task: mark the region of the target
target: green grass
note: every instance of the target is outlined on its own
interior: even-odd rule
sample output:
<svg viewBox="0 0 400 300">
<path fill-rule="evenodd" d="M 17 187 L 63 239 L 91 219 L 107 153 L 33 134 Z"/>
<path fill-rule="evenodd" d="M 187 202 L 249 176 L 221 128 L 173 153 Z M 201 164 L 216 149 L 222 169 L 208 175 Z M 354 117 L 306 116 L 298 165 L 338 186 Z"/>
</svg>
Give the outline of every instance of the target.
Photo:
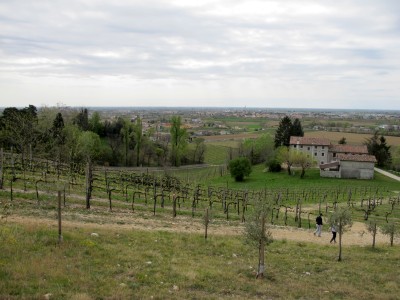
<svg viewBox="0 0 400 300">
<path fill-rule="evenodd" d="M 373 251 L 370 247 L 343 247 L 343 262 L 335 261 L 339 250 L 335 247 L 285 241 L 276 241 L 266 248 L 266 278 L 258 281 L 254 277 L 254 270 L 257 263 L 257 249 L 243 243 L 242 237 L 216 236 L 211 235 L 207 241 L 199 234 L 192 234 L 106 229 L 95 229 L 99 236 L 92 236 L 93 229 L 85 227 L 64 227 L 64 241 L 61 246 L 57 246 L 57 234 L 55 228 L 6 224 L 1 224 L 0 231 L 0 299 L 8 297 L 38 299 L 49 293 L 53 299 L 133 299 L 209 299 L 230 298 L 251 299 L 266 298 L 277 299 L 396 299 L 400 292 L 399 280 L 400 254 L 398 247 L 381 246 Z"/>
<path fill-rule="evenodd" d="M 210 164 L 226 164 L 228 159 L 228 155 L 229 147 L 221 145 L 216 145 L 208 143 L 206 144 L 207 148 L 207 149 L 205 153 L 205 163 Z"/>
<path fill-rule="evenodd" d="M 302 180 L 300 177 L 300 170 L 294 170 L 294 175 L 289 176 L 287 172 L 284 170 L 278 173 L 265 172 L 265 165 L 258 165 L 253 167 L 253 171 L 248 178 L 247 176 L 243 182 L 235 182 L 234 180 L 229 174 L 208 180 L 206 184 L 217 186 L 223 186 L 236 189 L 247 189 L 251 190 L 270 189 L 284 188 L 297 189 L 323 189 L 321 188 L 332 189 L 348 186 L 353 188 L 358 187 L 362 187 L 379 188 L 383 186 L 387 187 L 391 190 L 396 191 L 400 190 L 399 182 L 375 172 L 375 178 L 371 180 L 345 179 L 329 178 L 320 177 L 318 169 L 310 169 L 306 171 L 306 175 Z"/>
</svg>

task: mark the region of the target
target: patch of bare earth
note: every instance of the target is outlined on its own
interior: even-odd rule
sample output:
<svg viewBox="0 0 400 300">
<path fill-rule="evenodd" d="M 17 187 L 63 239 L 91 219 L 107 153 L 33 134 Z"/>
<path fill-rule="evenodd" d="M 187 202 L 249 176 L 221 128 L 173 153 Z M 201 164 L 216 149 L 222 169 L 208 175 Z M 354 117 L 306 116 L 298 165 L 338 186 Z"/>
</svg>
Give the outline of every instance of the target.
<svg viewBox="0 0 400 300">
<path fill-rule="evenodd" d="M 117 231 L 134 230 L 174 232 L 204 234 L 204 226 L 201 220 L 190 218 L 192 217 L 179 216 L 175 218 L 164 216 L 156 218 L 151 215 L 138 215 L 134 213 L 112 213 L 112 217 L 93 214 L 94 215 L 81 215 L 76 213 L 63 215 L 63 231 L 67 231 L 73 228 L 88 228 L 94 231 L 102 229 Z M 313 235 L 314 228 L 309 229 L 280 226 L 270 226 L 274 239 L 280 240 L 284 239 L 291 241 L 324 244 L 329 244 L 331 237 L 328 226 L 324 224 L 322 236 L 318 237 Z M 355 221 L 352 228 L 343 235 L 342 245 L 372 245 L 372 236 L 368 233 L 364 224 Z M 55 216 L 44 217 L 30 216 L 24 216 L 13 214 L 7 217 L 7 222 L 28 225 L 39 225 L 52 227 L 56 232 L 58 224 Z M 243 231 L 243 224 L 236 222 L 229 222 L 219 221 L 218 224 L 214 223 L 209 224 L 208 235 L 240 235 Z M 376 244 L 388 244 L 388 237 L 378 233 L 376 239 Z"/>
</svg>

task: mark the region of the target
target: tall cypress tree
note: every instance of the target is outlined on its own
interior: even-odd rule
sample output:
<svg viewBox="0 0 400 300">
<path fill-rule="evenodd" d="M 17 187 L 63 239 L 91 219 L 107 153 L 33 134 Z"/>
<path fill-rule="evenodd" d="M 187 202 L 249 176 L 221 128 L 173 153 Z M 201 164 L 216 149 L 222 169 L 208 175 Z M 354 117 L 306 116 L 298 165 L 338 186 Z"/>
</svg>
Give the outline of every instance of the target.
<svg viewBox="0 0 400 300">
<path fill-rule="evenodd" d="M 304 132 L 300 121 L 298 118 L 296 118 L 293 123 L 291 130 L 291 136 L 299 136 L 303 137 L 304 136 Z"/>
<path fill-rule="evenodd" d="M 375 132 L 373 136 L 370 138 L 366 140 L 365 144 L 367 147 L 369 154 L 373 155 L 376 157 L 377 161 L 377 166 L 382 167 L 386 166 L 390 164 L 391 160 L 390 146 L 387 145 L 385 137 L 382 134 L 379 138 L 378 136 L 378 132 Z"/>
<path fill-rule="evenodd" d="M 287 116 L 286 116 L 281 119 L 277 130 L 275 134 L 274 143 L 275 148 L 277 148 L 281 146 L 289 146 L 290 138 L 292 130 L 292 123 L 291 119 Z"/>
</svg>

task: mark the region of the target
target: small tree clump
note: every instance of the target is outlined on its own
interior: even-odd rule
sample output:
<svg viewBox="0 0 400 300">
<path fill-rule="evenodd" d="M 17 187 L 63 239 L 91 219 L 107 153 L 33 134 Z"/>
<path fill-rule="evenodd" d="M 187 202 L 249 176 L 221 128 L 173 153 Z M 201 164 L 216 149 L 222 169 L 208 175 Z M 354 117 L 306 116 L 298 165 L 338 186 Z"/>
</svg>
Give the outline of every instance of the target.
<svg viewBox="0 0 400 300">
<path fill-rule="evenodd" d="M 239 182 L 243 181 L 245 176 L 249 176 L 252 170 L 252 167 L 250 162 L 248 158 L 244 157 L 240 157 L 238 158 L 230 161 L 229 164 L 229 168 L 231 176 L 235 179 L 235 181 Z"/>
<path fill-rule="evenodd" d="M 281 171 L 282 169 L 281 165 L 279 161 L 275 159 L 272 160 L 267 163 L 269 173 L 270 172 L 275 172 L 277 173 Z"/>
</svg>

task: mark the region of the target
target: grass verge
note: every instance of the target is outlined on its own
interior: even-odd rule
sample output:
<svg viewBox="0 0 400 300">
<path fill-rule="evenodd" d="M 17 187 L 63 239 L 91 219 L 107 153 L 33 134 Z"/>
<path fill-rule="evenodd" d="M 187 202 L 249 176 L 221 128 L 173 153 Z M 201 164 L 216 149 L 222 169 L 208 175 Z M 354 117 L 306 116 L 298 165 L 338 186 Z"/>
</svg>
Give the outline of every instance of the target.
<svg viewBox="0 0 400 300">
<path fill-rule="evenodd" d="M 64 242 L 58 247 L 56 230 L 47 226 L 32 225 L 0 224 L 0 299 L 8 297 L 38 299 L 49 293 L 55 299 L 149 299 L 217 299 L 227 297 L 245 299 L 270 298 L 295 299 L 396 299 L 400 292 L 399 281 L 400 253 L 398 247 L 383 247 L 373 250 L 368 247 L 344 247 L 343 262 L 336 262 L 337 247 L 285 241 L 276 241 L 267 248 L 266 261 L 267 275 L 264 280 L 255 280 L 254 271 L 257 261 L 257 250 L 243 243 L 242 237 L 224 236 L 211 236 L 206 242 L 201 234 L 173 233 L 109 229 L 99 230 L 94 234 L 88 226 L 64 228 Z"/>
</svg>

